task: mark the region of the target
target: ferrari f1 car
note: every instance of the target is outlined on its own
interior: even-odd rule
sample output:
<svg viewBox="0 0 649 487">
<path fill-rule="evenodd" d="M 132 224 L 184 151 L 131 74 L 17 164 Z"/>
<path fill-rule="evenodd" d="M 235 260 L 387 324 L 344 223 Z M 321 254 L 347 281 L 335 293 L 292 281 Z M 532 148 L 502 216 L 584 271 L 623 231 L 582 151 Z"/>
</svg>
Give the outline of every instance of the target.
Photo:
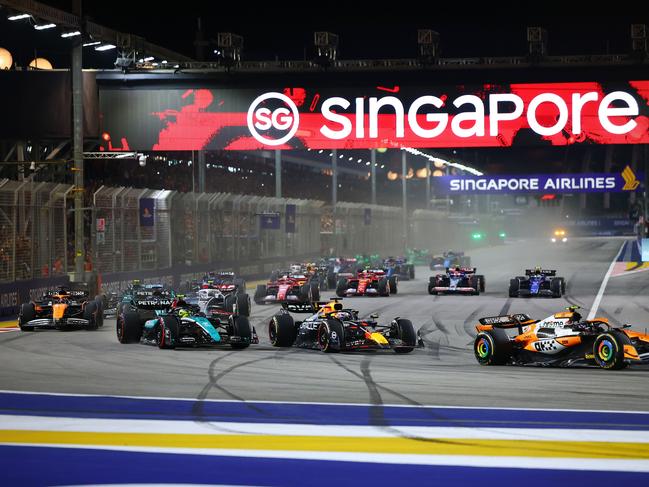
<svg viewBox="0 0 649 487">
<path fill-rule="evenodd" d="M 442 294 L 471 294 L 478 295 L 485 290 L 485 279 L 483 275 L 477 275 L 475 267 L 458 267 L 450 269 L 446 268 L 446 274 L 439 274 L 430 277 L 428 285 L 428 292 L 433 295 Z"/>
<path fill-rule="evenodd" d="M 270 279 L 266 285 L 258 285 L 254 297 L 255 304 L 280 303 L 298 303 L 308 307 L 311 303 L 320 299 L 320 289 L 318 281 L 311 281 L 307 275 L 288 272 L 282 272 L 274 271 L 271 275 Z"/>
<path fill-rule="evenodd" d="M 135 342 L 157 346 L 162 349 L 172 349 L 178 347 L 199 347 L 228 345 L 235 349 L 247 348 L 251 343 L 258 343 L 258 338 L 247 317 L 212 307 L 208 309 L 208 314 L 199 311 L 197 307 L 186 302 L 180 296 L 175 298 L 169 309 L 157 312 L 155 316 L 143 322 L 137 313 L 130 311 L 123 312 L 118 319 L 117 326 L 117 338 L 123 344 Z"/>
<path fill-rule="evenodd" d="M 345 309 L 340 301 L 335 299 L 331 301 L 316 303 L 317 312 L 302 321 L 295 321 L 288 311 L 292 305 L 288 305 L 272 318 L 269 324 L 269 336 L 271 344 L 276 347 L 288 347 L 293 346 L 331 352 L 390 349 L 398 353 L 410 353 L 418 344 L 418 337 L 410 320 L 396 317 L 389 324 L 379 325 L 375 320 L 379 315 L 372 315 L 369 320 L 359 319 L 357 310 Z"/>
<path fill-rule="evenodd" d="M 22 331 L 32 331 L 36 328 L 55 328 L 61 330 L 68 330 L 78 328 L 85 328 L 94 330 L 103 325 L 103 305 L 101 297 L 97 296 L 93 300 L 89 300 L 89 292 L 85 289 L 72 289 L 67 286 L 60 286 L 55 290 L 46 292 L 41 299 L 28 303 L 22 303 L 18 319 L 19 326 Z"/>
<path fill-rule="evenodd" d="M 649 362 L 649 335 L 630 330 L 630 324 L 619 327 L 611 326 L 608 320 L 603 318 L 582 321 L 578 306 L 571 306 L 565 311 L 554 314 L 542 320 L 534 320 L 525 314 L 519 314 L 482 318 L 476 326 L 478 333 L 474 342 L 474 351 L 477 361 L 483 365 L 503 365 L 507 364 L 553 366 L 596 366 L 606 369 L 621 369 L 632 363 Z M 516 330 L 514 337 L 507 334 L 511 330 Z"/>
<path fill-rule="evenodd" d="M 555 298 L 561 297 L 565 292 L 566 285 L 564 277 L 556 277 L 556 270 L 548 270 L 537 267 L 534 269 L 526 269 L 525 276 L 518 276 L 510 280 L 509 293 L 509 297 L 518 297 L 523 296 L 527 297 L 540 296 L 545 296 Z"/>
<path fill-rule="evenodd" d="M 397 275 L 388 276 L 384 270 L 380 269 L 367 269 L 369 270 L 360 271 L 355 277 L 339 279 L 336 288 L 336 294 L 339 297 L 352 296 L 387 296 L 397 293 Z"/>
<path fill-rule="evenodd" d="M 447 268 L 460 266 L 461 267 L 470 267 L 472 259 L 463 252 L 452 250 L 450 250 L 440 255 L 434 255 L 430 262 L 430 270 L 443 270 Z"/>
</svg>

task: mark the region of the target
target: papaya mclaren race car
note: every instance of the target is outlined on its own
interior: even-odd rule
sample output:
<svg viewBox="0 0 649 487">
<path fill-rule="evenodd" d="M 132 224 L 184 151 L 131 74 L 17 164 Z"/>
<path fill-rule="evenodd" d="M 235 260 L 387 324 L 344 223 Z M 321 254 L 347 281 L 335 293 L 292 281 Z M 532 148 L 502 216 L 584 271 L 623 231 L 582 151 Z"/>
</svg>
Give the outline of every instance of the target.
<svg viewBox="0 0 649 487">
<path fill-rule="evenodd" d="M 348 296 L 389 296 L 392 294 L 397 294 L 397 275 L 388 276 L 384 270 L 380 269 L 369 269 L 367 270 L 359 271 L 355 277 L 339 279 L 336 288 L 336 295 L 341 298 Z"/>
<path fill-rule="evenodd" d="M 295 311 L 289 303 L 280 312 L 272 317 L 269 323 L 269 336 L 271 344 L 276 347 L 288 347 L 292 346 L 320 350 L 324 352 L 334 352 L 390 349 L 398 353 L 408 353 L 421 343 L 410 320 L 396 317 L 388 325 L 379 325 L 375 320 L 379 315 L 372 314 L 369 320 L 359 318 L 356 310 L 344 308 L 337 298 L 330 301 L 314 303 L 317 309 L 316 313 L 302 321 L 295 321 L 288 311 Z"/>
<path fill-rule="evenodd" d="M 96 296 L 93 300 L 89 300 L 89 291 L 82 289 L 72 289 L 66 286 L 60 286 L 55 290 L 46 292 L 41 299 L 28 303 L 22 303 L 18 319 L 19 326 L 22 331 L 32 331 L 36 328 L 55 328 L 59 330 L 68 330 L 80 328 L 95 330 L 103 325 L 103 302 L 100 296 Z"/>
<path fill-rule="evenodd" d="M 476 326 L 478 333 L 474 341 L 474 353 L 478 362 L 483 365 L 503 365 L 507 364 L 520 365 L 556 366 L 596 366 L 606 369 L 621 369 L 632 363 L 649 362 L 649 335 L 630 330 L 630 324 L 619 327 L 611 326 L 607 319 L 601 318 L 582 321 L 577 306 L 570 306 L 567 311 L 556 313 L 542 320 L 534 320 L 525 314 L 518 314 L 481 318 Z M 506 331 L 515 329 L 518 333 L 511 338 Z"/>
<path fill-rule="evenodd" d="M 135 342 L 157 346 L 161 349 L 173 349 L 177 347 L 203 347 L 227 345 L 234 349 L 245 349 L 252 343 L 258 343 L 258 338 L 254 329 L 250 324 L 246 316 L 224 310 L 217 306 L 208 306 L 205 313 L 200 311 L 198 307 L 184 301 L 184 296 L 178 295 L 173 301 L 172 305 L 168 309 L 157 311 L 154 317 L 143 322 L 137 313 L 127 311 L 122 313 L 118 319 L 117 326 L 117 338 L 123 344 Z"/>
</svg>

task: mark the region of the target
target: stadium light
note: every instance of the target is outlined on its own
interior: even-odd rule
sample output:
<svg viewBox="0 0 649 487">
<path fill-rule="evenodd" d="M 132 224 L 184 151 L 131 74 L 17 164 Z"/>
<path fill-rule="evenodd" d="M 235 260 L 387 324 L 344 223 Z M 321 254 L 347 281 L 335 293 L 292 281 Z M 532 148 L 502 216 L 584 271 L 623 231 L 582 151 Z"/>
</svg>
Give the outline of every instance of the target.
<svg viewBox="0 0 649 487">
<path fill-rule="evenodd" d="M 144 60 L 145 62 L 149 62 L 154 60 L 154 57 L 152 56 L 147 56 L 149 57 L 145 57 Z"/>
<path fill-rule="evenodd" d="M 68 38 L 82 35 L 80 31 L 72 31 L 70 32 L 62 33 L 61 36 L 63 38 Z"/>
<path fill-rule="evenodd" d="M 481 176 L 484 174 L 482 172 L 476 169 L 462 164 L 456 163 L 439 158 L 423 152 L 413 148 L 406 147 L 402 147 L 401 150 L 405 151 L 414 155 L 418 155 L 426 158 L 433 163 L 438 162 L 445 166 L 453 167 L 477 176 Z"/>
<path fill-rule="evenodd" d="M 93 42 L 83 43 L 83 47 L 95 46 L 101 44 L 101 42 L 99 41 L 91 41 Z"/>
<path fill-rule="evenodd" d="M 34 29 L 37 30 L 43 30 L 50 29 L 56 27 L 56 24 L 52 23 L 48 23 L 50 24 L 46 24 L 34 25 Z"/>
<path fill-rule="evenodd" d="M 104 51 L 116 48 L 116 46 L 111 44 L 105 44 L 94 48 L 97 51 Z"/>
<path fill-rule="evenodd" d="M 31 17 L 31 15 L 29 14 L 23 13 L 25 14 L 19 14 L 11 16 L 8 17 L 8 20 L 13 21 L 21 20 L 27 18 Z"/>
</svg>

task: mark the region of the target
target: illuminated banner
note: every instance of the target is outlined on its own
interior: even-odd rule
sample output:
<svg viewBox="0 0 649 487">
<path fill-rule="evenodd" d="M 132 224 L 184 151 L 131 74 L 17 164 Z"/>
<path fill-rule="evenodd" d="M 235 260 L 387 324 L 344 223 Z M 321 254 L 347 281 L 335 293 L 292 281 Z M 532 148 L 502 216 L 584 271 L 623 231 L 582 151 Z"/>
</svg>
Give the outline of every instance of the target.
<svg viewBox="0 0 649 487">
<path fill-rule="evenodd" d="M 639 189 L 641 174 L 636 175 L 628 165 L 621 173 L 544 174 L 540 175 L 506 175 L 473 177 L 451 176 L 433 177 L 431 180 L 435 193 L 447 195 L 456 194 L 497 194 L 520 193 L 581 193 L 634 191 Z"/>
<path fill-rule="evenodd" d="M 272 149 L 351 149 L 389 147 L 490 147 L 544 144 L 565 145 L 584 143 L 594 144 L 628 144 L 649 143 L 649 81 L 630 81 L 615 86 L 593 82 L 525 84 L 486 84 L 481 86 L 419 87 L 395 85 L 337 89 L 330 87 L 272 86 L 265 90 L 223 88 L 219 89 L 101 89 L 100 102 L 107 139 L 105 150 L 189 150 L 212 149 L 241 150 Z"/>
</svg>

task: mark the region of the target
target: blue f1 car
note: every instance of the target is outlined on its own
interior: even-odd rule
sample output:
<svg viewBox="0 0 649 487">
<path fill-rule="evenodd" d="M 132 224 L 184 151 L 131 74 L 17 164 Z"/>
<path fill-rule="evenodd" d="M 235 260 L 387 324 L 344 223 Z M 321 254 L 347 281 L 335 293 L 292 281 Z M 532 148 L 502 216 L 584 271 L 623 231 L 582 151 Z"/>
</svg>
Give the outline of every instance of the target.
<svg viewBox="0 0 649 487">
<path fill-rule="evenodd" d="M 556 270 L 548 270 L 537 267 L 534 269 L 526 269 L 525 276 L 518 276 L 510 280 L 509 293 L 509 297 L 524 297 L 545 296 L 554 298 L 558 298 L 565 294 L 566 283 L 564 278 L 556 276 Z"/>
</svg>

